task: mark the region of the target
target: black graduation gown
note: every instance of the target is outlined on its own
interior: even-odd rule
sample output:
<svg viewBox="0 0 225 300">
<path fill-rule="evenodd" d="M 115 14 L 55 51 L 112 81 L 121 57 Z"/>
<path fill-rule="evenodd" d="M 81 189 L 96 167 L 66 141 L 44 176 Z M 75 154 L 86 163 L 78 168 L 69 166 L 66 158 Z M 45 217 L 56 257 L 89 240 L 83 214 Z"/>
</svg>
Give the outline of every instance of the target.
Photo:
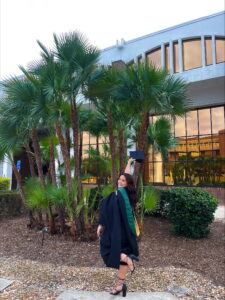
<svg viewBox="0 0 225 300">
<path fill-rule="evenodd" d="M 100 213 L 99 224 L 104 225 L 104 231 L 100 238 L 100 252 L 103 259 L 107 267 L 115 268 L 118 269 L 120 264 L 120 253 L 139 255 L 139 252 L 135 234 L 131 230 L 128 223 L 126 212 L 125 203 L 122 195 L 118 190 L 117 194 L 114 192 L 112 193 L 104 199 L 103 199 Z"/>
</svg>

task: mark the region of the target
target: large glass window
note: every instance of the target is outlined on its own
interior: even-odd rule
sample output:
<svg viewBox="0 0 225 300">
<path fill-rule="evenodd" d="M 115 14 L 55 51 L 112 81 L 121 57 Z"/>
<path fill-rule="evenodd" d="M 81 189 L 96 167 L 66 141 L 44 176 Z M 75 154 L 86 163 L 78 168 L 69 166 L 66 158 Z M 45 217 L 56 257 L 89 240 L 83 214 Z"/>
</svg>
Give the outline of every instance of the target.
<svg viewBox="0 0 225 300">
<path fill-rule="evenodd" d="M 225 62 L 225 38 L 216 38 L 216 63 L 218 63 Z"/>
<path fill-rule="evenodd" d="M 206 37 L 205 40 L 205 53 L 206 65 L 211 65 L 212 63 L 212 38 L 210 37 Z"/>
<path fill-rule="evenodd" d="M 161 68 L 161 48 L 158 48 L 146 54 L 146 58 L 148 62 L 157 68 Z"/>
<path fill-rule="evenodd" d="M 177 118 L 175 125 L 175 134 L 177 145 L 175 148 L 169 150 L 168 162 L 163 162 L 160 155 L 156 153 L 151 149 L 150 151 L 152 159 L 151 164 L 145 166 L 145 173 L 149 175 L 145 179 L 145 183 L 152 183 L 157 184 L 161 183 L 171 185 L 218 185 L 225 184 L 225 107 L 222 106 L 203 109 L 199 109 L 188 112 L 184 118 Z M 150 122 L 155 122 L 158 117 L 150 118 Z"/>
<path fill-rule="evenodd" d="M 201 39 L 191 39 L 193 40 L 189 40 L 183 41 L 183 68 L 184 70 L 188 70 L 201 67 L 202 65 L 202 56 L 201 43 Z"/>
<path fill-rule="evenodd" d="M 212 133 L 214 134 L 218 134 L 221 129 L 222 131 L 225 127 L 225 124 L 224 107 L 216 107 L 211 109 L 212 119 Z"/>
<path fill-rule="evenodd" d="M 168 43 L 165 47 L 165 67 L 168 72 L 170 69 L 170 48 Z"/>
<path fill-rule="evenodd" d="M 187 129 L 187 136 L 199 135 L 198 134 L 198 126 L 197 111 L 192 111 L 188 113 L 187 113 L 186 117 L 187 127 L 186 125 Z"/>
<path fill-rule="evenodd" d="M 141 65 L 142 61 L 142 56 L 139 56 L 138 59 L 138 65 Z"/>
<path fill-rule="evenodd" d="M 200 135 L 207 134 L 211 134 L 211 122 L 210 113 L 210 109 L 202 109 L 198 111 L 199 117 L 199 133 Z"/>
<path fill-rule="evenodd" d="M 178 42 L 174 42 L 173 47 L 173 59 L 174 69 L 174 73 L 180 72 L 179 71 L 179 59 L 178 46 Z"/>
<path fill-rule="evenodd" d="M 186 129 L 185 122 L 185 118 L 177 118 L 175 125 L 175 136 L 177 137 L 182 136 L 186 136 Z"/>
</svg>

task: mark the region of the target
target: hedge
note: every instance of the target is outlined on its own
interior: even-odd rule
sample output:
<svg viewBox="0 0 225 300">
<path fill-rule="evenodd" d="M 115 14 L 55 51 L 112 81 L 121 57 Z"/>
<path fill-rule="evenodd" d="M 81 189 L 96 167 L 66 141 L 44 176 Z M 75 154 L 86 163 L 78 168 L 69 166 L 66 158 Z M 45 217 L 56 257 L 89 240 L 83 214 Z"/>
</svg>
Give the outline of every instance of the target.
<svg viewBox="0 0 225 300">
<path fill-rule="evenodd" d="M 172 222 L 174 226 L 173 231 L 177 234 L 185 236 L 189 238 L 200 238 L 207 237 L 210 231 L 209 225 L 213 222 L 214 218 L 214 214 L 218 204 L 218 200 L 206 191 L 193 188 L 177 188 L 173 189 L 161 191 L 161 210 L 162 214 L 168 218 Z"/>
<path fill-rule="evenodd" d="M 9 217 L 22 215 L 26 210 L 24 206 L 21 198 L 18 192 L 0 192 L 0 219 L 4 217 Z"/>
<path fill-rule="evenodd" d="M 11 179 L 7 178 L 0 177 L 0 191 L 8 191 L 10 187 L 10 180 Z"/>
</svg>

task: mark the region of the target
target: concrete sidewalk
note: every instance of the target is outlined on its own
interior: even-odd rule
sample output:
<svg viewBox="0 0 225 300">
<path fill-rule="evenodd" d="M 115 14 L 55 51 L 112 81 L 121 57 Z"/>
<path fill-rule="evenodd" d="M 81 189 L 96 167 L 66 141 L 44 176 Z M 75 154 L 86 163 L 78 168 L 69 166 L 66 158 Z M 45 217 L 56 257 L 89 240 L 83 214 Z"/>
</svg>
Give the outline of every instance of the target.
<svg viewBox="0 0 225 300">
<path fill-rule="evenodd" d="M 115 299 L 115 296 L 108 294 L 110 293 L 104 292 L 92 292 L 73 290 L 65 290 L 61 295 L 57 297 L 57 300 L 110 300 Z M 126 296 L 126 299 L 139 300 L 177 300 L 178 298 L 167 292 L 150 292 L 146 293 L 136 292 L 128 292 Z M 123 297 L 120 293 L 118 297 Z"/>
<path fill-rule="evenodd" d="M 215 219 L 225 219 L 225 206 L 219 205 L 216 210 L 214 215 L 215 217 Z"/>
</svg>

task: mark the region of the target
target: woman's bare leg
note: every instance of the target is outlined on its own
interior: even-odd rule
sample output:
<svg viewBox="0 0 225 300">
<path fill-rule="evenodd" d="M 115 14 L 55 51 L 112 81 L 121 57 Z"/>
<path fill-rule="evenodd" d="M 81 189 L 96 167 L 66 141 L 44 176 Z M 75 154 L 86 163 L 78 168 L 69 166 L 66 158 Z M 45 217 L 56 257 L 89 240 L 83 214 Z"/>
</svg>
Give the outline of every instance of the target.
<svg viewBox="0 0 225 300">
<path fill-rule="evenodd" d="M 128 269 L 128 266 L 126 265 L 120 265 L 118 272 L 118 279 L 116 288 L 111 291 L 112 295 L 113 294 L 118 291 L 121 291 L 122 290 L 122 286 L 124 283 Z M 121 261 L 123 261 L 122 258 Z"/>
<path fill-rule="evenodd" d="M 121 252 L 120 260 L 128 264 L 127 265 L 127 266 L 130 271 L 133 271 L 134 270 L 134 266 L 131 258 L 129 258 L 126 254 L 122 253 Z"/>
<path fill-rule="evenodd" d="M 118 278 L 125 279 L 128 269 L 128 266 L 126 265 L 120 265 L 118 272 Z"/>
</svg>

